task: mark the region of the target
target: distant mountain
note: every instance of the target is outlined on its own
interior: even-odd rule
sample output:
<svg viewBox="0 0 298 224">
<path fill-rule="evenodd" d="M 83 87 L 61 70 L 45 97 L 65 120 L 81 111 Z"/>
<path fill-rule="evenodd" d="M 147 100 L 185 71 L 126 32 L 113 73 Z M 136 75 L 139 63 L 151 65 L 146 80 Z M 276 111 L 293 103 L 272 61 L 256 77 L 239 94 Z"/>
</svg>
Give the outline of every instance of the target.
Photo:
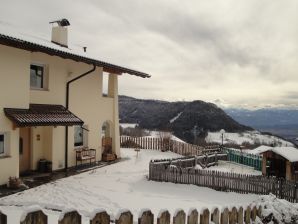
<svg viewBox="0 0 298 224">
<path fill-rule="evenodd" d="M 265 109 L 252 110 L 242 109 L 225 109 L 225 112 L 234 119 L 242 124 L 250 126 L 261 131 L 265 131 L 270 132 L 274 134 L 279 135 L 288 139 L 293 139 L 298 137 L 298 109 L 285 109 L 267 108 Z"/>
<path fill-rule="evenodd" d="M 119 111 L 121 123 L 138 123 L 140 127 L 148 129 L 165 129 L 173 131 L 176 136 L 188 142 L 194 142 L 194 139 L 199 136 L 205 136 L 208 131 L 217 131 L 223 129 L 229 132 L 239 132 L 253 129 L 251 128 L 240 124 L 234 120 L 221 109 L 214 104 L 201 101 L 184 102 L 171 102 L 155 100 L 146 100 L 123 96 L 119 96 Z"/>
</svg>

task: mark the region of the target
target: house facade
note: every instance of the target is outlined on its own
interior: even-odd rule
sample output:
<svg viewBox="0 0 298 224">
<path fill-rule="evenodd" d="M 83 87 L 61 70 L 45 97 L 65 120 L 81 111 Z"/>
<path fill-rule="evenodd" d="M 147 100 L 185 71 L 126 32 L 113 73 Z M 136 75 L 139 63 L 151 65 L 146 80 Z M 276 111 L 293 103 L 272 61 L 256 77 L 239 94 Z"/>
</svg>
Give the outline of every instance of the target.
<svg viewBox="0 0 298 224">
<path fill-rule="evenodd" d="M 67 25 L 58 23 L 52 27 L 52 41 L 47 41 L 33 38 L 0 30 L 0 185 L 8 182 L 9 177 L 18 177 L 22 173 L 38 169 L 38 163 L 42 158 L 52 162 L 52 170 L 68 169 L 76 164 L 76 150 L 83 146 L 96 150 L 96 160 L 100 160 L 103 152 L 102 141 L 103 136 L 112 138 L 112 152 L 120 158 L 118 103 L 118 77 L 122 74 L 130 74 L 145 78 L 151 76 L 147 74 L 119 66 L 103 62 L 87 56 L 84 52 L 74 52 L 69 49 L 67 39 Z M 103 94 L 104 84 L 103 79 L 104 75 L 108 75 L 107 94 Z"/>
</svg>

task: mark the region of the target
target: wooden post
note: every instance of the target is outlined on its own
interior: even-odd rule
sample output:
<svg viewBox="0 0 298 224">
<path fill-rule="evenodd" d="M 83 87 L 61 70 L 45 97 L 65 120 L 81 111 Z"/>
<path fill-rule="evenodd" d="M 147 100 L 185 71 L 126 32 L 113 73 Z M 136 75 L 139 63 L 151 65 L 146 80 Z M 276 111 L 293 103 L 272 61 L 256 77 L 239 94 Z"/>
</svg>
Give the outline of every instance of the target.
<svg viewBox="0 0 298 224">
<path fill-rule="evenodd" d="M 262 218 L 262 207 L 263 206 L 259 205 L 257 211 L 257 216 L 260 218 Z"/>
<path fill-rule="evenodd" d="M 291 162 L 287 160 L 286 163 L 286 180 L 290 180 L 290 182 L 293 178 L 291 177 L 293 177 L 292 172 L 292 166 Z"/>
<path fill-rule="evenodd" d="M 256 219 L 257 214 L 257 210 L 256 206 L 253 206 L 252 210 L 251 211 L 251 220 L 254 222 Z"/>
<path fill-rule="evenodd" d="M 238 216 L 236 207 L 233 207 L 229 212 L 229 224 L 236 224 L 237 222 L 237 220 Z"/>
<path fill-rule="evenodd" d="M 210 214 L 209 209 L 205 208 L 206 209 L 202 209 L 200 213 L 200 224 L 209 224 L 209 218 Z"/>
<path fill-rule="evenodd" d="M 70 211 L 72 212 L 68 212 L 63 215 L 59 220 L 58 224 L 80 224 L 82 223 L 81 216 L 77 211 Z"/>
<path fill-rule="evenodd" d="M 28 212 L 24 220 L 21 220 L 20 224 L 46 224 L 48 223 L 48 219 L 46 215 L 42 212 L 44 211 L 39 210 L 38 211 L 34 211 L 29 213 Z"/>
<path fill-rule="evenodd" d="M 244 220 L 245 224 L 250 224 L 251 222 L 251 211 L 250 206 L 247 206 L 247 207 L 244 214 Z"/>
<path fill-rule="evenodd" d="M 243 207 L 239 207 L 238 212 L 238 224 L 243 224 L 244 222 L 243 211 Z"/>
<path fill-rule="evenodd" d="M 157 219 L 157 224 L 170 224 L 170 213 L 166 210 L 162 211 L 161 211 L 158 216 Z"/>
<path fill-rule="evenodd" d="M 125 212 L 121 212 L 118 218 L 117 217 L 115 223 L 118 224 L 133 224 L 133 216 L 131 212 L 129 211 L 123 211 Z"/>
<path fill-rule="evenodd" d="M 188 224 L 198 224 L 198 211 L 195 209 L 191 209 L 188 216 L 187 223 Z"/>
<path fill-rule="evenodd" d="M 219 223 L 224 224 L 228 224 L 229 218 L 229 212 L 228 208 L 224 208 L 221 212 L 221 222 Z"/>
<path fill-rule="evenodd" d="M 110 216 L 108 215 L 106 211 L 100 211 L 102 212 L 97 212 L 97 213 L 93 215 L 92 219 L 90 220 L 90 224 L 99 224 L 97 223 L 104 224 L 110 224 Z"/>
<path fill-rule="evenodd" d="M 141 217 L 139 217 L 138 222 L 138 224 L 153 224 L 154 222 L 154 216 L 152 212 L 150 211 L 152 210 L 145 210 L 144 212 L 143 210 Z"/>
<path fill-rule="evenodd" d="M 182 210 L 180 210 L 176 212 L 176 215 L 174 215 L 173 220 L 173 224 L 185 224 L 186 219 L 186 215 L 184 211 Z"/>
<path fill-rule="evenodd" d="M 220 213 L 218 208 L 214 208 L 216 209 L 213 209 L 211 216 L 211 221 L 215 224 L 219 224 L 220 222 Z"/>
</svg>

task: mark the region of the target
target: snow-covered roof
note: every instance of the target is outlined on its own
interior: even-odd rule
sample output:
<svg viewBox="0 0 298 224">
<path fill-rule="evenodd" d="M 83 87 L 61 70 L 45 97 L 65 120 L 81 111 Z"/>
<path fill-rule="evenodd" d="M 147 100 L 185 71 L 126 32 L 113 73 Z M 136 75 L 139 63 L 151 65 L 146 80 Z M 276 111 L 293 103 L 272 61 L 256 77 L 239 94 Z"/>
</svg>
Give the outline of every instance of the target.
<svg viewBox="0 0 298 224">
<path fill-rule="evenodd" d="M 66 47 L 60 46 L 44 38 L 22 32 L 21 30 L 0 21 L 0 44 L 21 49 L 30 51 L 35 52 L 40 52 L 61 57 L 64 58 L 95 65 L 103 68 L 104 71 L 112 73 L 126 73 L 144 78 L 149 78 L 150 76 L 149 74 L 112 64 L 102 61 L 93 56 L 89 55 L 81 50 L 81 51 L 76 50 L 75 47 Z"/>
<path fill-rule="evenodd" d="M 272 147 L 264 145 L 262 145 L 252 150 L 248 150 L 245 152 L 252 154 L 256 154 L 254 155 L 259 154 L 260 154 L 271 149 L 272 149 Z"/>
<path fill-rule="evenodd" d="M 293 147 L 270 147 L 266 150 L 262 152 L 271 151 L 283 157 L 291 162 L 298 162 L 298 149 Z"/>
</svg>

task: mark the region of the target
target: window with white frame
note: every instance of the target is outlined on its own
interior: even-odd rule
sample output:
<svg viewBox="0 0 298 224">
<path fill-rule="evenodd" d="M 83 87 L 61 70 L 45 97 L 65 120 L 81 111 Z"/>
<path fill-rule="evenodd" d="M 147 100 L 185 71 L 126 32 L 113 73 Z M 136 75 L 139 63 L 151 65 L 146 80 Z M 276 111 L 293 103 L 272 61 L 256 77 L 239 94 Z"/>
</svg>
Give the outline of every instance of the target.
<svg viewBox="0 0 298 224">
<path fill-rule="evenodd" d="M 75 126 L 74 129 L 74 145 L 75 147 L 86 146 L 88 145 L 88 135 L 87 126 L 84 125 L 83 127 L 81 126 Z"/>
<path fill-rule="evenodd" d="M 31 64 L 30 67 L 30 88 L 33 89 L 47 89 L 47 70 L 45 65 L 39 64 Z"/>
</svg>

